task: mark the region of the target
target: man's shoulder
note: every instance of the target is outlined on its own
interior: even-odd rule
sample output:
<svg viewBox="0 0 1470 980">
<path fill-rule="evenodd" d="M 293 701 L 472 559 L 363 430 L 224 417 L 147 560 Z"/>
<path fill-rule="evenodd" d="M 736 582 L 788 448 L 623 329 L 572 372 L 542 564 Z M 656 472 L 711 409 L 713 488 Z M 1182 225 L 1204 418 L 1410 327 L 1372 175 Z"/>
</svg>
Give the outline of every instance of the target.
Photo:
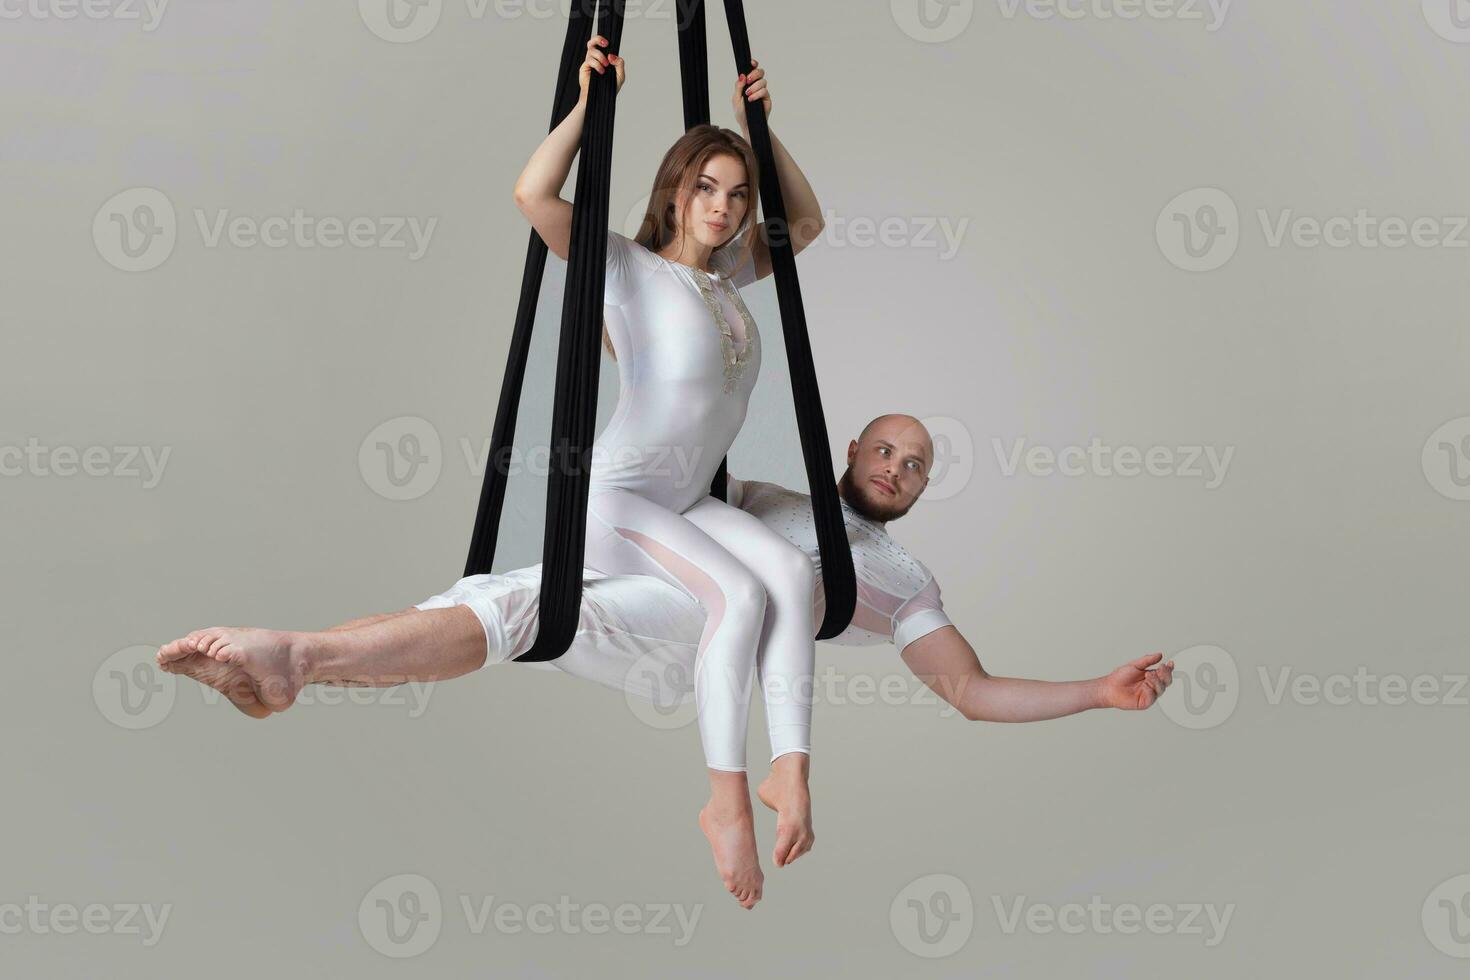
<svg viewBox="0 0 1470 980">
<path fill-rule="evenodd" d="M 785 498 L 808 499 L 808 495 L 775 483 L 752 479 L 741 479 L 731 475 L 728 482 L 730 489 L 730 498 L 738 506 L 745 507 L 749 504 L 760 501 L 772 501 Z"/>
</svg>

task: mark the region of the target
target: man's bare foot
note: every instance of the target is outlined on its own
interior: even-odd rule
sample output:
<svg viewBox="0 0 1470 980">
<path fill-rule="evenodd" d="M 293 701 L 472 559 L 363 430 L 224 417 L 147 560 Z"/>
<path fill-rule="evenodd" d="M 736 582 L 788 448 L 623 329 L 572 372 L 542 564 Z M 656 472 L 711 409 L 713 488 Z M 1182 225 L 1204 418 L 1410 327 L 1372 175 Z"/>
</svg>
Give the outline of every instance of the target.
<svg viewBox="0 0 1470 980">
<path fill-rule="evenodd" d="M 215 627 L 196 631 L 161 648 L 158 657 L 160 663 L 183 660 L 193 653 L 238 668 L 253 682 L 257 699 L 270 711 L 282 711 L 290 707 L 306 682 L 304 659 L 304 634 L 250 628 Z"/>
<path fill-rule="evenodd" d="M 166 672 L 187 676 L 223 693 L 231 703 L 248 716 L 258 719 L 269 717 L 273 712 L 257 698 L 253 683 L 241 667 L 219 662 L 197 653 L 191 653 L 184 657 L 170 660 L 159 659 L 159 667 Z"/>
<path fill-rule="evenodd" d="M 800 752 L 791 752 L 777 758 L 773 763 L 771 772 L 758 788 L 757 796 L 767 806 L 778 813 L 777 838 L 772 859 L 778 867 L 783 867 L 811 850 L 814 843 L 814 834 L 812 826 L 810 793 L 808 786 L 809 756 Z"/>
<path fill-rule="evenodd" d="M 699 812 L 699 823 L 711 846 L 717 869 L 727 889 L 745 909 L 751 909 L 763 895 L 763 874 L 759 866 L 752 815 L 747 804 L 743 813 L 717 809 L 713 799 Z"/>
</svg>

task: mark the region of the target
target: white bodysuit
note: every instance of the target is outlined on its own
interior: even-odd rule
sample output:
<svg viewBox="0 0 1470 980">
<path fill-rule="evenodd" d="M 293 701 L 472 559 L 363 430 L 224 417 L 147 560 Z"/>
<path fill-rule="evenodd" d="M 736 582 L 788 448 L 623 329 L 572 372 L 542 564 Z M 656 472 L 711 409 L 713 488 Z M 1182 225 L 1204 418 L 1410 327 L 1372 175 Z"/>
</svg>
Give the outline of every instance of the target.
<svg viewBox="0 0 1470 980">
<path fill-rule="evenodd" d="M 656 578 L 637 575 L 605 575 L 589 570 L 585 578 L 578 633 L 571 648 L 558 660 L 527 665 L 580 676 L 657 705 L 662 712 L 688 700 L 705 618 L 704 610 L 684 592 Z M 849 628 L 829 642 L 847 645 L 870 645 L 891 641 L 899 650 L 920 637 L 951 624 L 943 608 L 940 589 L 932 573 L 887 533 L 886 525 L 861 516 L 841 502 L 858 585 L 858 604 Z M 465 604 L 478 616 L 487 634 L 487 663 L 505 663 L 531 648 L 536 638 L 541 565 L 496 574 L 481 574 L 462 579 L 449 590 L 418 605 L 425 609 Z M 769 483 L 729 478 L 729 501 L 801 550 L 815 572 L 821 563 L 808 495 Z M 821 623 L 823 601 L 819 578 L 813 596 L 812 623 Z"/>
<path fill-rule="evenodd" d="M 765 699 L 774 757 L 792 751 L 810 752 L 811 682 L 815 658 L 812 617 L 813 568 L 800 549 L 747 513 L 708 494 L 713 476 L 742 426 L 760 365 L 760 338 L 736 288 L 756 279 L 750 249 L 734 246 L 715 258 L 713 274 L 668 260 L 624 236 L 608 232 L 604 303 L 607 328 L 617 355 L 620 387 L 616 410 L 593 444 L 584 565 L 601 575 L 651 575 L 686 593 L 705 612 L 691 675 L 707 766 L 717 770 L 744 771 L 748 712 L 753 681 L 758 673 Z"/>
</svg>

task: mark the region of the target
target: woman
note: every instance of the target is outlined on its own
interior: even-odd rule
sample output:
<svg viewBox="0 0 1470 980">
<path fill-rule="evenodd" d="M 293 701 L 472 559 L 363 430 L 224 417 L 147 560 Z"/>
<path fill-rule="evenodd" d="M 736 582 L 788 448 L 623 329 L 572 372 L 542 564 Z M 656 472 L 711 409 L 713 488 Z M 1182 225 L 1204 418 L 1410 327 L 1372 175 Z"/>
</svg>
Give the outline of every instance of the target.
<svg viewBox="0 0 1470 980">
<path fill-rule="evenodd" d="M 763 879 L 756 853 L 744 749 L 751 682 L 757 666 L 766 697 L 773 757 L 759 794 L 779 812 L 775 863 L 785 865 L 811 848 L 809 783 L 814 570 L 804 553 L 756 518 L 709 495 L 712 478 L 740 428 L 760 365 L 759 333 L 736 288 L 770 273 L 769 246 L 754 234 L 756 161 L 748 142 L 731 131 L 706 125 L 692 128 L 664 155 L 637 240 L 608 231 L 604 343 L 619 365 L 620 392 L 616 412 L 593 445 L 585 565 L 603 573 L 655 575 L 692 595 L 707 611 L 696 659 L 695 694 L 712 795 L 699 817 L 727 889 L 748 909 L 761 897 Z M 614 68 L 619 89 L 625 78 L 623 58 L 600 51 L 608 41 L 596 35 L 580 70 L 581 100 L 533 154 L 516 184 L 515 201 L 553 253 L 567 259 L 573 206 L 559 196 L 580 142 L 591 72 Z M 784 196 L 791 206 L 793 248 L 799 251 L 822 228 L 816 198 L 793 161 L 773 137 Z M 739 76 L 733 101 L 737 122 L 745 128 L 745 102 L 759 98 L 770 111 L 764 72 L 752 61 L 752 72 Z"/>
</svg>

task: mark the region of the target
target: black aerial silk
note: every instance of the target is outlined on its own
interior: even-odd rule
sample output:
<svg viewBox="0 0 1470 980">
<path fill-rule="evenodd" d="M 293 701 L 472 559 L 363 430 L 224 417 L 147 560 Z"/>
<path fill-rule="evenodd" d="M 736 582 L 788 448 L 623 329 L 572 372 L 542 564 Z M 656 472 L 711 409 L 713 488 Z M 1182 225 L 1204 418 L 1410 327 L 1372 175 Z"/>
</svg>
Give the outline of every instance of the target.
<svg viewBox="0 0 1470 980">
<path fill-rule="evenodd" d="M 555 660 L 569 649 L 577 629 L 581 598 L 591 450 L 595 435 L 616 88 L 615 71 L 591 75 L 581 138 L 554 394 L 537 637 L 531 649 L 514 659 L 529 662 Z M 817 638 L 835 637 L 848 626 L 857 601 L 854 570 L 834 478 L 825 424 L 791 242 L 763 104 L 746 103 L 747 124 L 760 169 L 760 193 L 777 290 L 796 413 L 818 537 L 827 610 Z M 517 316 L 492 434 L 490 452 L 464 575 L 491 572 L 535 316 L 548 248 L 533 229 L 528 244 Z M 580 95 L 579 74 L 595 18 L 608 53 L 618 53 L 623 25 L 623 0 L 573 0 L 560 62 L 550 129 L 554 129 L 575 107 Z M 703 0 L 676 0 L 685 129 L 709 122 L 709 85 Z M 749 67 L 751 56 L 742 0 L 724 0 L 736 64 Z M 711 487 L 711 494 L 724 501 L 728 465 L 723 459 Z"/>
</svg>

